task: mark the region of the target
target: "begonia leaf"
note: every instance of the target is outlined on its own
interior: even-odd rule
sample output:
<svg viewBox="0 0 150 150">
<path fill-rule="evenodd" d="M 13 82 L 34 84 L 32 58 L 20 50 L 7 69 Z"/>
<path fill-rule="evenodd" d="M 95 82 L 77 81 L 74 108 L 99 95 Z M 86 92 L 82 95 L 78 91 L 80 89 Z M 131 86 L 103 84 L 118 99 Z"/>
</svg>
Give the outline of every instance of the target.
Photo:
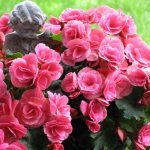
<svg viewBox="0 0 150 150">
<path fill-rule="evenodd" d="M 53 40 L 62 41 L 62 35 L 60 34 L 52 34 L 52 36 Z"/>
<path fill-rule="evenodd" d="M 92 139 L 93 137 L 94 150 L 116 150 L 116 149 L 118 150 L 122 148 L 122 145 L 117 136 L 117 135 L 114 130 L 115 126 L 114 127 L 114 122 L 110 119 L 106 119 L 102 124 L 102 129 L 99 133 L 93 134 L 91 134 Z"/>
<path fill-rule="evenodd" d="M 132 98 L 131 100 L 127 99 L 123 99 L 121 100 L 116 100 L 116 104 L 118 108 L 119 109 L 123 110 L 124 114 L 124 117 L 128 119 L 137 118 L 135 119 L 140 120 L 143 116 L 144 118 L 144 109 L 143 107 L 136 104 L 133 104 L 129 101 L 132 101 Z"/>
<path fill-rule="evenodd" d="M 135 87 L 133 90 L 132 94 L 122 99 L 118 100 L 115 101 L 116 105 L 117 105 L 118 109 L 123 111 L 123 114 L 125 118 L 130 119 L 134 118 L 138 120 L 140 120 L 143 116 L 144 118 L 144 107 L 138 104 L 138 101 L 142 98 L 144 90 L 143 88 Z"/>
<path fill-rule="evenodd" d="M 6 58 L 15 58 L 13 59 L 17 58 L 21 58 L 23 55 L 23 54 L 19 52 L 15 53 L 13 53 L 9 50 L 6 50 Z"/>
</svg>

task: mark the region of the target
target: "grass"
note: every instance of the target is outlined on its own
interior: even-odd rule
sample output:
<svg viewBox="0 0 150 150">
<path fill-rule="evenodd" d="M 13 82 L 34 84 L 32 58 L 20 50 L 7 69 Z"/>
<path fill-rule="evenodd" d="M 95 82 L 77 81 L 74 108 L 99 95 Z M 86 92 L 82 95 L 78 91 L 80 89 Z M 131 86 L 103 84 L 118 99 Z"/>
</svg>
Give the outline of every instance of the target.
<svg viewBox="0 0 150 150">
<path fill-rule="evenodd" d="M 116 9 L 122 9 L 123 12 L 132 16 L 134 19 L 137 26 L 137 30 L 138 32 L 145 41 L 150 44 L 150 0 L 62 0 L 53 0 L 55 1 L 49 0 L 34 0 L 41 8 L 46 14 L 47 14 L 48 18 L 52 15 L 58 17 L 63 10 L 67 8 L 72 8 L 88 10 L 90 8 L 94 8 L 99 6 L 105 4 Z M 10 12 L 13 8 L 16 3 L 23 1 L 21 0 L 0 0 L 0 15 L 4 14 L 2 13 Z"/>
</svg>

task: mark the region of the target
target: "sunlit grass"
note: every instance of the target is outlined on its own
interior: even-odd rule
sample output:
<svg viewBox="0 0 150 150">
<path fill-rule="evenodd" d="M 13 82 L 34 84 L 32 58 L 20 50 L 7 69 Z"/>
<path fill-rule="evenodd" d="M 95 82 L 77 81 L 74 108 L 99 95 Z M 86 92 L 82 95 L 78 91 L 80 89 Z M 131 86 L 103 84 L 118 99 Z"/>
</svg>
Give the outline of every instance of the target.
<svg viewBox="0 0 150 150">
<path fill-rule="evenodd" d="M 150 44 L 150 0 L 53 0 L 55 1 L 49 0 L 34 0 L 42 9 L 46 14 L 47 14 L 48 18 L 52 15 L 58 17 L 59 15 L 64 9 L 69 8 L 78 8 L 82 9 L 87 10 L 90 8 L 99 7 L 97 6 L 104 5 L 108 5 L 116 9 L 122 9 L 122 11 L 132 16 L 134 19 L 137 26 L 137 30 L 138 32 L 144 40 Z M 0 0 L 0 15 L 4 14 L 2 13 L 10 12 L 15 4 L 22 1 L 23 0 Z"/>
</svg>

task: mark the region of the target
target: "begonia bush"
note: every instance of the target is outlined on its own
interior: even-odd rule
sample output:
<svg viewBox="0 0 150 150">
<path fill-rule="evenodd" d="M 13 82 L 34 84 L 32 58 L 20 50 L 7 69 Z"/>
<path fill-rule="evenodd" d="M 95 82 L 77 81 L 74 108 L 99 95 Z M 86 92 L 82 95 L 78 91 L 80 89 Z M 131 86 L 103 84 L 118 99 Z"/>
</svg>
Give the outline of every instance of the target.
<svg viewBox="0 0 150 150">
<path fill-rule="evenodd" d="M 13 31 L 9 26 L 9 14 L 2 15 L 0 19 L 0 116 L 0 150 L 59 150 L 120 150 L 124 149 L 129 150 L 145 150 L 149 148 L 150 144 L 150 47 L 141 38 L 137 33 L 136 26 L 132 17 L 127 15 L 120 10 L 115 10 L 107 6 L 100 6 L 100 7 L 86 11 L 78 9 L 67 9 L 62 12 L 58 18 L 52 16 L 47 23 L 44 24 L 42 30 L 49 30 L 52 34 L 52 42 L 58 43 L 58 47 L 52 48 L 42 43 L 37 44 L 33 51 L 28 54 L 24 55 L 20 53 L 11 53 L 11 50 L 7 51 L 2 50 L 5 40 L 5 35 Z"/>
</svg>

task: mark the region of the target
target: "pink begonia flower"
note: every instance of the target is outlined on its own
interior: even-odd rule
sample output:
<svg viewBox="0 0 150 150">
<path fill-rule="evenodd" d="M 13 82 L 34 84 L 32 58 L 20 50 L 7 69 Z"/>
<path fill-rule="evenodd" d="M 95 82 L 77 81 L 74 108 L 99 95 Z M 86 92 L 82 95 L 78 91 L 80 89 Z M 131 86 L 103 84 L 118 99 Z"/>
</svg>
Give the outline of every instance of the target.
<svg viewBox="0 0 150 150">
<path fill-rule="evenodd" d="M 106 106 L 105 106 L 101 103 L 100 99 L 92 99 L 94 100 L 90 101 L 88 108 L 89 117 L 95 122 L 97 122 L 97 123 L 102 121 L 107 117 L 107 113 Z"/>
<path fill-rule="evenodd" d="M 7 90 L 7 86 L 5 82 L 4 81 L 0 79 L 0 97 L 3 97 L 5 94 Z"/>
<path fill-rule="evenodd" d="M 7 69 L 8 68 L 10 67 L 12 62 L 13 62 L 14 58 L 9 58 L 5 59 L 4 63 Z"/>
<path fill-rule="evenodd" d="M 13 142 L 20 139 L 27 134 L 27 130 L 24 126 L 20 124 L 18 120 L 13 116 L 9 115 L 4 115 L 0 117 L 0 130 L 1 128 L 4 132 L 4 142 L 9 143 Z"/>
<path fill-rule="evenodd" d="M 90 35 L 90 45 L 92 50 L 98 50 L 101 43 L 104 38 L 105 38 L 106 34 L 102 31 L 99 29 L 92 29 Z"/>
<path fill-rule="evenodd" d="M 78 87 L 77 76 L 75 72 L 71 73 L 73 72 L 71 72 L 67 74 L 63 80 L 62 79 L 61 86 L 62 90 L 68 93 L 70 93 L 74 92 L 77 88 Z"/>
<path fill-rule="evenodd" d="M 7 86 L 5 82 L 4 81 L 4 77 L 5 79 L 3 72 L 3 63 L 0 62 L 0 98 L 4 96 L 6 94 L 7 90 Z"/>
<path fill-rule="evenodd" d="M 87 58 L 88 66 L 91 68 L 98 67 L 99 63 L 99 57 L 97 57 L 98 55 L 95 55 L 94 53 L 89 57 Z M 95 56 L 96 56 L 96 57 L 95 57 Z"/>
<path fill-rule="evenodd" d="M 72 100 L 78 97 L 78 96 L 82 93 L 78 90 L 74 92 L 69 95 L 70 100 Z"/>
<path fill-rule="evenodd" d="M 145 67 L 149 67 L 150 65 L 150 47 L 143 41 L 142 40 L 139 36 L 134 36 L 136 37 L 129 38 L 128 41 L 125 51 L 128 59 L 130 60 L 128 61 L 135 63 L 133 62 L 138 62 L 139 64 L 140 65 Z"/>
<path fill-rule="evenodd" d="M 98 24 L 100 19 L 96 12 L 97 9 L 92 9 L 94 8 L 90 9 L 86 12 L 88 19 L 88 23 L 91 24 Z"/>
<path fill-rule="evenodd" d="M 136 26 L 132 17 L 130 16 L 126 16 L 128 17 L 127 22 L 123 29 L 122 28 L 121 36 L 124 36 L 126 38 L 129 36 L 135 35 L 137 31 L 136 30 Z"/>
<path fill-rule="evenodd" d="M 49 47 L 42 43 L 39 43 L 35 48 L 36 55 L 38 59 L 38 62 L 41 64 L 53 62 L 59 63 L 61 58 L 59 53 L 54 50 L 49 48 Z"/>
<path fill-rule="evenodd" d="M 149 123 L 145 125 L 139 130 L 138 137 L 138 142 L 143 145 L 146 146 L 150 146 L 150 123 Z"/>
<path fill-rule="evenodd" d="M 4 33 L 5 34 L 12 32 L 12 29 L 8 26 L 9 18 L 9 14 L 3 14 L 0 19 L 0 31 Z"/>
<path fill-rule="evenodd" d="M 48 145 L 48 150 L 64 150 L 64 148 L 63 144 L 56 142 Z"/>
<path fill-rule="evenodd" d="M 86 123 L 88 127 L 91 132 L 95 133 L 99 132 L 101 128 L 99 124 L 97 122 L 89 121 L 91 120 L 86 120 Z"/>
<path fill-rule="evenodd" d="M 87 61 L 88 61 L 90 67 L 93 65 L 92 63 L 94 62 L 95 65 L 99 64 L 99 55 L 98 55 L 98 50 L 93 50 L 91 49 L 91 52 L 90 55 L 87 57 Z M 91 65 L 92 64 L 92 65 Z"/>
<path fill-rule="evenodd" d="M 74 59 L 72 57 L 73 52 L 70 50 L 66 50 L 61 54 L 62 62 L 70 66 L 75 66 L 75 62 L 76 63 Z M 76 50 L 76 49 L 75 48 L 75 50 Z"/>
<path fill-rule="evenodd" d="M 137 141 L 135 139 L 134 143 L 136 150 L 146 150 L 146 147 Z"/>
<path fill-rule="evenodd" d="M 86 12 L 81 9 L 76 9 L 68 8 L 64 10 L 59 17 L 59 20 L 62 22 L 66 22 L 74 20 L 78 20 L 84 22 L 86 22 L 88 18 L 87 19 L 88 15 L 87 17 Z"/>
<path fill-rule="evenodd" d="M 0 150 L 27 150 L 27 147 L 20 142 L 18 141 L 16 142 L 14 142 L 10 144 L 6 143 L 1 144 L 0 146 Z"/>
<path fill-rule="evenodd" d="M 0 115 L 10 115 L 12 112 L 12 101 L 10 93 L 8 91 L 1 97 L 0 98 Z"/>
<path fill-rule="evenodd" d="M 49 107 L 48 101 L 44 96 L 41 90 L 37 88 L 33 88 L 35 89 L 30 89 L 24 92 L 21 98 L 21 99 L 16 107 L 15 112 L 15 116 L 18 118 L 19 122 L 27 127 L 31 127 L 34 128 L 42 126 L 48 118 L 49 110 L 48 105 Z"/>
<path fill-rule="evenodd" d="M 107 114 L 107 111 L 106 106 L 110 105 L 109 104 L 107 101 L 100 98 L 96 98 L 96 99 L 91 100 L 89 104 L 87 102 L 83 101 L 82 101 L 80 106 L 81 112 L 84 114 L 82 115 L 89 116 L 92 121 L 97 122 L 97 123 L 102 121 L 106 118 Z"/>
<path fill-rule="evenodd" d="M 54 80 L 58 80 L 61 76 L 63 72 L 63 68 L 59 63 L 53 62 L 49 62 L 51 63 L 46 63 L 41 65 L 41 69 L 44 70 L 48 70 L 51 76 L 51 79 Z"/>
<path fill-rule="evenodd" d="M 140 68 L 136 65 L 132 64 L 134 65 L 129 66 L 127 69 L 127 74 L 131 84 L 134 86 L 140 86 L 141 87 L 145 85 L 148 80 L 148 76 L 146 72 L 141 68 Z"/>
<path fill-rule="evenodd" d="M 98 29 L 92 29 L 90 35 L 90 43 L 91 53 L 87 59 L 89 61 L 97 61 L 99 59 L 98 54 L 98 50 L 102 40 L 103 40 L 106 35 L 105 33 Z"/>
<path fill-rule="evenodd" d="M 72 66 L 74 66 L 76 62 L 80 62 L 84 60 L 90 55 L 91 51 L 89 42 L 85 41 L 87 40 L 79 39 L 73 39 L 75 40 L 71 40 L 68 44 L 67 47 L 68 49 L 63 52 L 62 55 L 62 61 L 66 64 Z"/>
<path fill-rule="evenodd" d="M 87 67 L 83 68 L 83 69 L 79 71 L 78 76 L 78 83 L 79 89 L 87 99 L 93 99 L 99 97 L 101 95 L 103 87 L 103 77 L 99 72 L 88 67 Z"/>
<path fill-rule="evenodd" d="M 23 58 L 18 58 L 12 61 L 11 66 L 9 68 L 10 76 L 12 84 L 16 87 L 26 87 L 32 85 L 34 80 L 36 77 L 38 71 L 38 67 L 37 58 L 35 54 L 31 53 L 29 53 L 29 54 L 22 57 Z"/>
<path fill-rule="evenodd" d="M 103 91 L 104 96 L 107 101 L 112 101 L 117 98 L 118 99 L 120 99 L 124 97 L 124 96 L 128 96 L 132 91 L 133 87 L 130 82 L 126 74 L 126 73 L 116 70 L 117 71 L 110 72 L 107 77 L 105 81 L 105 85 L 104 92 Z"/>
<path fill-rule="evenodd" d="M 120 33 L 123 29 L 127 23 L 128 17 L 129 16 L 127 16 L 120 11 L 122 10 L 115 11 L 111 11 L 113 10 L 106 12 L 103 14 L 102 15 L 101 20 L 100 18 L 99 26 L 103 29 L 105 33 L 115 35 Z"/>
<path fill-rule="evenodd" d="M 5 77 L 4 76 L 3 71 L 3 67 L 4 67 L 2 62 L 0 62 L 0 80 L 3 81 Z"/>
<path fill-rule="evenodd" d="M 0 146 L 4 141 L 4 133 L 2 129 L 0 129 Z"/>
<path fill-rule="evenodd" d="M 2 62 L 0 62 L 0 77 L 3 81 L 4 77 L 3 72 L 3 68 L 4 66 Z"/>
<path fill-rule="evenodd" d="M 43 27 L 43 29 L 48 30 L 49 30 L 53 33 L 55 34 L 59 34 L 61 31 L 61 21 L 58 19 L 54 17 L 51 17 L 49 20 L 49 22 L 44 24 Z"/>
<path fill-rule="evenodd" d="M 51 16 L 48 22 L 55 25 L 60 25 L 61 23 L 61 21 L 57 18 L 53 16 Z"/>
<path fill-rule="evenodd" d="M 67 117 L 63 116 L 59 116 L 55 115 L 57 116 L 52 116 L 49 120 L 44 126 L 44 132 L 47 136 L 49 140 L 49 141 L 53 142 L 57 142 L 61 143 L 63 141 L 68 138 L 69 134 L 70 135 L 72 131 L 72 126 L 69 119 Z"/>
<path fill-rule="evenodd" d="M 111 63 L 121 64 L 124 60 L 125 59 L 124 56 L 125 58 L 124 53 L 124 48 L 123 44 L 119 38 L 117 37 L 112 37 L 106 36 L 102 41 L 99 48 L 99 56 L 103 59 Z"/>
<path fill-rule="evenodd" d="M 149 90 L 145 92 L 141 100 L 140 99 L 140 104 L 144 105 L 145 106 L 149 106 L 150 104 L 150 90 Z"/>
<path fill-rule="evenodd" d="M 103 14 L 104 15 L 106 14 L 104 13 L 112 12 L 116 11 L 115 10 L 105 5 L 103 5 L 99 7 L 94 9 L 89 9 L 86 13 L 88 17 L 88 23 L 93 24 L 98 24 Z"/>
<path fill-rule="evenodd" d="M 61 26 L 59 25 L 55 25 L 48 23 L 44 23 L 43 28 L 45 30 L 49 30 L 54 34 L 59 34 L 60 32 Z"/>
<path fill-rule="evenodd" d="M 108 62 L 109 69 L 110 67 L 112 71 L 113 70 L 115 70 L 113 69 L 118 70 L 122 70 L 126 71 L 128 67 L 129 66 L 128 61 L 127 59 L 124 59 L 123 62 L 116 64 L 118 63 L 112 63 Z"/>
<path fill-rule="evenodd" d="M 35 82 L 36 87 L 40 88 L 41 90 L 45 90 L 46 89 L 50 86 L 52 82 L 51 73 L 47 70 L 40 70 L 37 75 Z"/>
<path fill-rule="evenodd" d="M 62 38 L 64 46 L 68 46 L 67 45 L 69 41 L 77 38 L 82 39 L 88 39 L 89 37 L 90 32 L 90 28 L 88 24 L 84 24 L 83 22 L 75 20 L 71 21 L 68 22 L 68 23 L 64 25 L 64 27 L 62 31 Z"/>
<path fill-rule="evenodd" d="M 14 142 L 11 144 L 10 145 L 8 149 L 8 150 L 12 150 L 11 147 L 12 146 L 16 146 L 16 149 L 15 150 L 27 150 L 27 147 L 19 141 L 15 142 Z M 17 149 L 17 148 L 18 148 L 19 149 Z"/>
<path fill-rule="evenodd" d="M 80 105 L 80 109 L 82 113 L 84 116 L 88 116 L 89 114 L 88 110 L 89 106 L 89 105 L 86 101 L 82 100 Z"/>
<path fill-rule="evenodd" d="M 123 143 L 126 138 L 127 137 L 126 132 L 119 127 L 116 129 L 116 131 L 118 135 L 118 136 Z"/>
<path fill-rule="evenodd" d="M 70 114 L 72 119 L 75 119 L 79 113 L 77 109 L 73 108 L 70 108 Z"/>
<path fill-rule="evenodd" d="M 3 48 L 4 43 L 5 39 L 5 37 L 4 33 L 0 31 L 0 50 L 4 49 Z"/>
<path fill-rule="evenodd" d="M 106 5 L 103 5 L 97 8 L 96 9 L 96 13 L 99 19 L 100 22 L 101 17 L 107 14 L 108 13 L 114 13 L 116 10 Z"/>
<path fill-rule="evenodd" d="M 50 115 L 64 116 L 68 118 L 70 120 L 71 120 L 70 111 L 70 106 L 68 105 L 67 104 L 69 100 L 67 97 L 68 96 L 62 96 L 59 94 L 54 93 L 54 94 L 50 92 L 48 92 L 49 102 Z"/>
</svg>

